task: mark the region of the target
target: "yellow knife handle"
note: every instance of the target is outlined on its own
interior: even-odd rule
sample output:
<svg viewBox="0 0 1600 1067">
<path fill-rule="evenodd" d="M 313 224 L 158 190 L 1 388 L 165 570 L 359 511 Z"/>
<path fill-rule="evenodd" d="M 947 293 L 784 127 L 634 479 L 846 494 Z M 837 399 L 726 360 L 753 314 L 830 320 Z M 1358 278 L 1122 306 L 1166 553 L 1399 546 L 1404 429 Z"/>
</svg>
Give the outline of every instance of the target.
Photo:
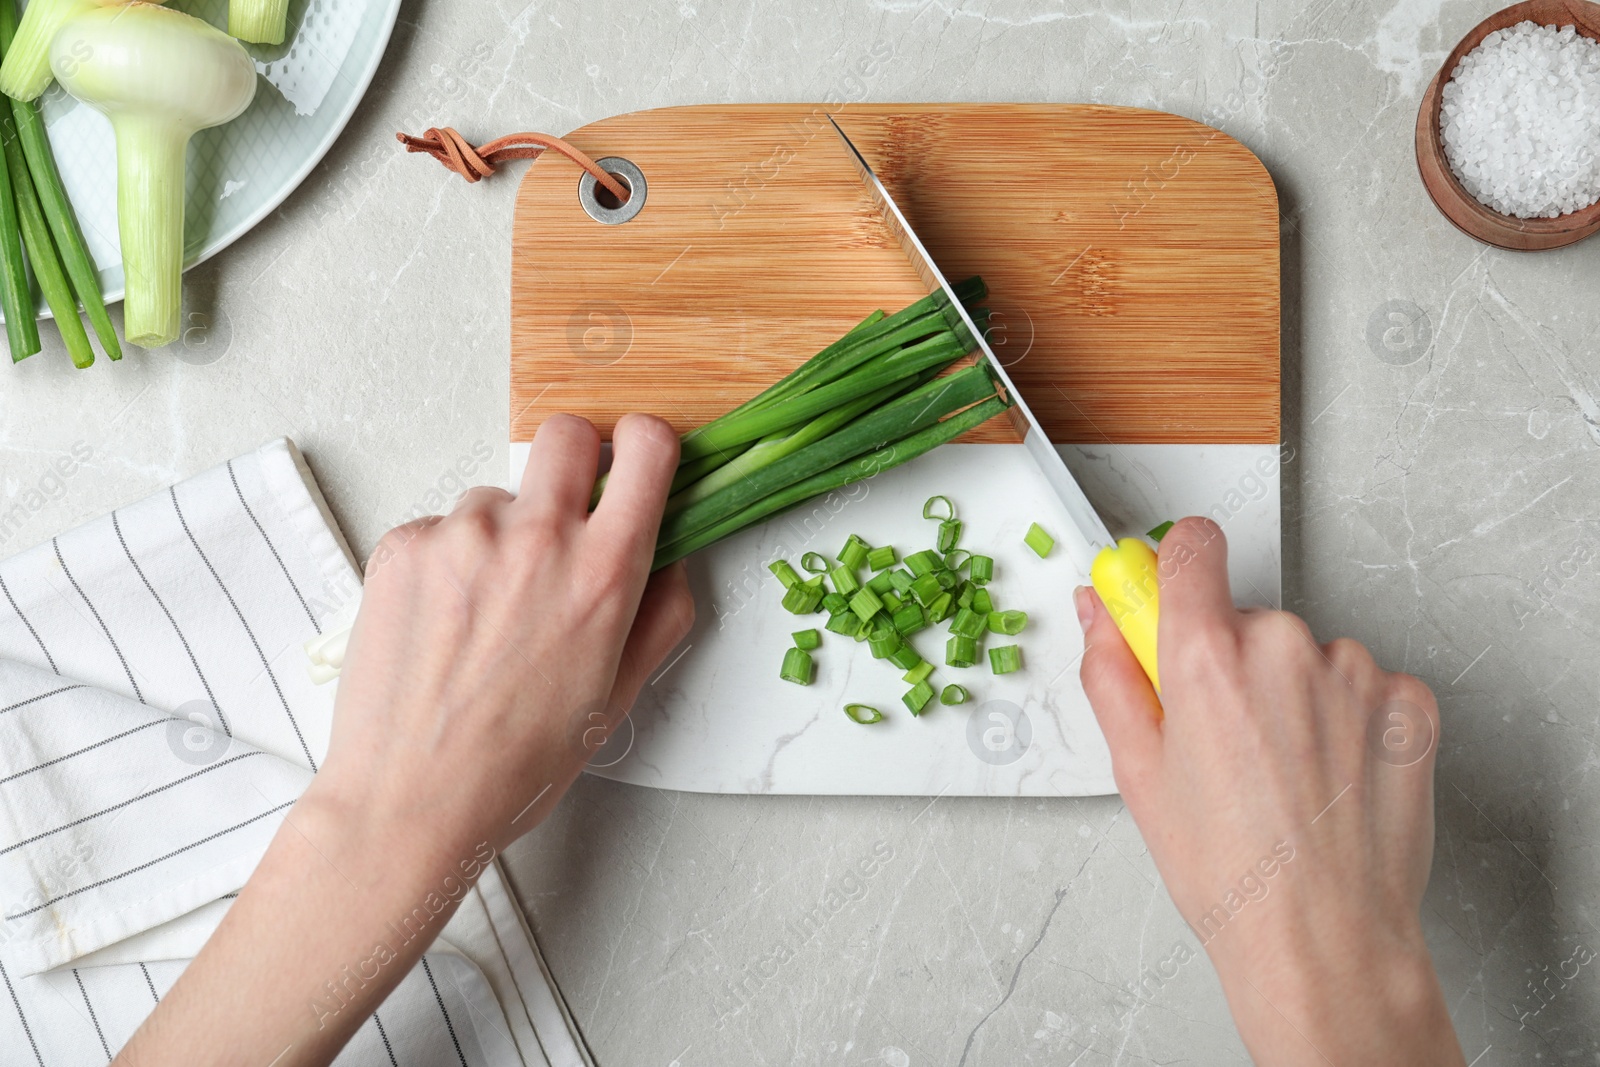
<svg viewBox="0 0 1600 1067">
<path fill-rule="evenodd" d="M 1102 548 L 1091 566 L 1091 580 L 1094 588 L 1159 695 L 1160 689 L 1157 666 L 1157 638 L 1159 611 L 1159 596 L 1156 553 L 1144 540 L 1124 537 L 1113 547 Z"/>
</svg>

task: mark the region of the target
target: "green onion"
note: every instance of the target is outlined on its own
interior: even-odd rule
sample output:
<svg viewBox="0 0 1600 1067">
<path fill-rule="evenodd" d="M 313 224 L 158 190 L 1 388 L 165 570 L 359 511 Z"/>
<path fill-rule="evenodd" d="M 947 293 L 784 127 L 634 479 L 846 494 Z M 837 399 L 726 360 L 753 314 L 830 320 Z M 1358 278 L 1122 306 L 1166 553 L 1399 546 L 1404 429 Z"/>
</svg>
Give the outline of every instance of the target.
<svg viewBox="0 0 1600 1067">
<path fill-rule="evenodd" d="M 288 0 L 230 0 L 227 27 L 230 35 L 244 41 L 262 44 L 279 45 L 285 40 Z"/>
<path fill-rule="evenodd" d="M 951 519 L 940 523 L 937 536 L 937 550 L 940 554 L 953 552 L 961 536 L 963 524 L 960 520 Z"/>
<path fill-rule="evenodd" d="M 838 593 L 848 597 L 861 588 L 861 584 L 852 567 L 841 563 L 829 572 L 829 577 Z"/>
<path fill-rule="evenodd" d="M 900 648 L 890 653 L 887 658 L 895 666 L 905 670 L 910 670 L 924 661 L 914 648 L 909 645 L 902 644 Z"/>
<path fill-rule="evenodd" d="M 802 685 L 810 685 L 813 678 L 813 661 L 808 652 L 797 647 L 788 649 L 785 653 L 780 670 L 780 679 Z"/>
<path fill-rule="evenodd" d="M 942 568 L 935 571 L 933 575 L 940 586 L 945 590 L 954 592 L 962 581 L 954 571 Z"/>
<path fill-rule="evenodd" d="M 13 361 L 18 362 L 40 350 L 41 344 L 36 321 L 36 312 L 27 278 L 17 206 L 8 165 L 4 152 L 0 152 L 0 309 L 4 313 L 9 351 Z"/>
<path fill-rule="evenodd" d="M 953 667 L 965 668 L 973 666 L 976 662 L 978 651 L 977 642 L 970 637 L 955 635 L 948 639 L 946 647 L 946 664 Z"/>
<path fill-rule="evenodd" d="M 981 637 L 984 632 L 986 621 L 985 616 L 980 615 L 969 608 L 960 608 L 951 623 L 950 632 L 958 636 L 973 639 Z"/>
<path fill-rule="evenodd" d="M 925 519 L 950 520 L 955 518 L 956 511 L 953 503 L 948 497 L 941 495 L 935 495 L 924 502 L 921 516 Z M 940 511 L 939 505 L 942 505 L 942 515 Z"/>
<path fill-rule="evenodd" d="M 842 565 L 853 570 L 858 569 L 864 565 L 870 552 L 870 547 L 855 534 L 851 534 L 846 543 L 836 557 Z"/>
<path fill-rule="evenodd" d="M 1054 538 L 1036 522 L 1031 525 L 1024 538 L 1024 543 L 1030 548 L 1041 558 L 1047 557 L 1054 546 Z"/>
<path fill-rule="evenodd" d="M 784 608 L 794 614 L 810 614 L 817 610 L 824 595 L 820 587 L 802 583 L 794 586 L 787 590 L 781 602 Z"/>
<path fill-rule="evenodd" d="M 892 615 L 902 607 L 902 599 L 891 589 L 880 591 L 874 590 L 879 596 L 882 602 L 883 610 Z"/>
<path fill-rule="evenodd" d="M 985 588 L 977 588 L 975 586 L 970 606 L 973 610 L 981 615 L 986 615 L 995 610 L 991 593 Z"/>
<path fill-rule="evenodd" d="M 872 590 L 881 597 L 891 592 L 894 586 L 893 580 L 888 571 L 876 574 L 865 583 L 866 587 Z"/>
<path fill-rule="evenodd" d="M 825 626 L 826 630 L 848 637 L 856 637 L 862 629 L 862 622 L 856 615 L 848 611 L 832 614 Z"/>
<path fill-rule="evenodd" d="M 1000 612 L 990 612 L 987 617 L 987 627 L 990 632 L 1010 636 L 1014 636 L 1021 633 L 1027 624 L 1028 617 L 1026 612 L 1018 610 Z"/>
<path fill-rule="evenodd" d="M 902 676 L 902 680 L 909 685 L 914 685 L 926 679 L 932 672 L 934 668 L 932 663 L 924 660 L 911 668 Z"/>
<path fill-rule="evenodd" d="M 877 659 L 888 659 L 905 647 L 903 640 L 898 633 L 891 629 L 885 632 L 875 633 L 869 637 L 868 642 L 872 658 Z"/>
<path fill-rule="evenodd" d="M 920 715 L 934 694 L 931 686 L 925 680 L 917 683 L 902 696 L 902 700 L 913 715 Z"/>
<path fill-rule="evenodd" d="M 954 592 L 956 597 L 956 602 L 959 608 L 964 609 L 971 608 L 975 596 L 976 588 L 968 582 L 962 582 Z"/>
<path fill-rule="evenodd" d="M 895 630 L 903 636 L 908 636 L 925 628 L 928 624 L 924 608 L 916 604 L 905 604 L 897 611 L 893 613 L 892 619 Z"/>
<path fill-rule="evenodd" d="M 1159 544 L 1167 533 L 1170 531 L 1175 524 L 1173 521 L 1169 520 L 1160 524 L 1148 532 L 1148 536 L 1154 541 Z"/>
<path fill-rule="evenodd" d="M 827 471 L 830 467 L 886 445 L 900 437 L 933 427 L 944 415 L 984 399 L 993 392 L 993 383 L 983 366 L 973 366 L 943 378 L 932 380 L 864 415 L 834 433 L 748 474 L 742 480 L 663 518 L 658 543 L 672 544 L 715 524 L 725 516 L 778 494 L 781 490 Z"/>
<path fill-rule="evenodd" d="M 918 602 L 927 606 L 944 591 L 935 577 L 930 574 L 924 574 L 913 581 L 910 587 L 911 594 Z"/>
<path fill-rule="evenodd" d="M 1006 645 L 989 648 L 989 655 L 992 672 L 997 675 L 1014 672 L 1021 667 L 1021 650 L 1019 645 Z"/>
<path fill-rule="evenodd" d="M 941 704 L 949 706 L 962 704 L 968 700 L 969 694 L 965 688 L 957 684 L 949 684 L 944 687 L 940 694 Z"/>
<path fill-rule="evenodd" d="M 906 557 L 903 561 L 914 577 L 919 578 L 931 574 L 942 565 L 937 553 L 930 550 L 923 550 Z"/>
<path fill-rule="evenodd" d="M 935 623 L 944 621 L 951 613 L 954 607 L 953 598 L 949 592 L 942 592 L 926 607 L 931 621 Z"/>
<path fill-rule="evenodd" d="M 822 599 L 821 606 L 830 616 L 848 611 L 848 597 L 836 591 L 827 593 Z"/>
<path fill-rule="evenodd" d="M 26 162 L 47 223 L 67 276 L 93 327 L 102 349 L 112 361 L 121 360 L 121 346 L 104 302 L 97 270 L 60 177 L 37 102 L 12 99 L 11 105 Z M 0 6 L 5 6 L 8 0 L 0 0 Z"/>
<path fill-rule="evenodd" d="M 914 582 L 910 573 L 898 568 L 890 572 L 890 583 L 895 592 L 903 598 L 907 595 Z"/>
<path fill-rule="evenodd" d="M 943 555 L 943 563 L 945 568 L 958 573 L 963 568 L 970 564 L 972 554 L 964 549 L 954 548 Z"/>
<path fill-rule="evenodd" d="M 769 563 L 768 568 L 778 579 L 787 590 L 799 584 L 801 580 L 793 568 L 786 560 L 779 559 Z"/>
<path fill-rule="evenodd" d="M 821 636 L 818 630 L 811 629 L 796 631 L 791 634 L 796 648 L 806 651 L 814 650 L 821 645 Z"/>
<path fill-rule="evenodd" d="M 993 577 L 994 560 L 990 556 L 974 554 L 970 556 L 970 580 L 980 586 L 986 585 Z"/>
<path fill-rule="evenodd" d="M 872 618 L 882 607 L 882 602 L 876 594 L 869 588 L 862 588 L 853 595 L 850 604 L 850 608 L 864 623 L 869 622 Z"/>
<path fill-rule="evenodd" d="M 858 724 L 869 725 L 882 721 L 884 717 L 881 711 L 872 706 L 856 703 L 846 704 L 844 710 L 846 715 Z"/>
<path fill-rule="evenodd" d="M 1009 402 L 998 396 L 991 396 L 976 404 L 875 451 L 862 455 L 796 483 L 749 506 L 692 535 L 668 541 L 659 540 L 651 569 L 656 570 L 772 516 L 828 492 L 866 479 L 916 458 L 978 426 L 1007 409 Z"/>
<path fill-rule="evenodd" d="M 825 559 L 819 552 L 806 552 L 801 558 L 801 568 L 812 574 L 826 574 L 829 568 Z"/>
<path fill-rule="evenodd" d="M 882 546 L 871 550 L 868 554 L 867 561 L 869 567 L 874 571 L 880 571 L 894 566 L 897 561 L 895 549 L 891 546 Z"/>
</svg>

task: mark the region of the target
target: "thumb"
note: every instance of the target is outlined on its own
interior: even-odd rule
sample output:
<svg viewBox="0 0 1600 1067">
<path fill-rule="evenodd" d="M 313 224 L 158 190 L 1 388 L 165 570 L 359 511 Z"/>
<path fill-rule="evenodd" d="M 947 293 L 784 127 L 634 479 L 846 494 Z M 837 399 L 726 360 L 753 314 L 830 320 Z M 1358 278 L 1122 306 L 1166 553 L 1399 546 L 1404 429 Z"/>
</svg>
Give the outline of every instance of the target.
<svg viewBox="0 0 1600 1067">
<path fill-rule="evenodd" d="M 1133 807 L 1138 803 L 1159 769 L 1163 742 L 1161 704 L 1144 671 L 1097 594 L 1091 588 L 1080 586 L 1074 593 L 1075 605 L 1085 632 L 1085 649 L 1080 668 L 1080 679 L 1111 752 L 1118 789 Z"/>
</svg>

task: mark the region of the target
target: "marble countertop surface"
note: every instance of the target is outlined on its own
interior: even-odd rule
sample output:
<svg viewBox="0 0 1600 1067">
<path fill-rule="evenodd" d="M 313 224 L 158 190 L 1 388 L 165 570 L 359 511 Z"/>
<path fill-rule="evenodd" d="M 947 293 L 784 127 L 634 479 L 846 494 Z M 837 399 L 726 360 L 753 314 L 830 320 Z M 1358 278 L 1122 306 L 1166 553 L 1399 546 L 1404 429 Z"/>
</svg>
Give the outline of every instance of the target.
<svg viewBox="0 0 1600 1067">
<path fill-rule="evenodd" d="M 1088 101 L 1153 107 L 1212 122 L 1260 155 L 1278 184 L 1282 210 L 1285 461 L 1282 471 L 1284 599 L 1324 637 L 1347 633 L 1436 688 L 1445 717 L 1436 790 L 1437 842 L 1424 922 L 1468 1060 L 1477 1067 L 1600 1059 L 1600 972 L 1568 963 L 1600 950 L 1597 647 L 1600 611 L 1599 239 L 1559 252 L 1520 255 L 1473 244 L 1437 214 L 1417 179 L 1411 137 L 1421 91 L 1455 41 L 1495 6 L 1478 0 L 1373 0 L 1241 3 L 886 0 L 775 5 L 748 0 L 416 0 L 407 4 L 372 91 L 327 159 L 270 220 L 188 277 L 190 333 L 176 349 L 75 374 L 58 346 L 0 374 L 0 477 L 11 518 L 0 549 L 6 555 L 285 433 L 302 445 L 357 553 L 455 479 L 458 460 L 496 482 L 506 468 L 509 230 L 520 164 L 475 187 L 396 147 L 393 132 L 449 123 L 480 139 L 522 129 L 561 133 L 614 113 L 683 103 L 839 99 L 887 101 Z M 1246 1063 L 1219 989 L 1118 799 L 692 796 L 585 778 L 551 819 L 508 853 L 511 877 L 601 1065 Z M 49 479 L 52 461 L 76 448 L 92 453 L 62 485 Z M 852 72 L 870 50 L 889 55 L 868 81 Z"/>
</svg>

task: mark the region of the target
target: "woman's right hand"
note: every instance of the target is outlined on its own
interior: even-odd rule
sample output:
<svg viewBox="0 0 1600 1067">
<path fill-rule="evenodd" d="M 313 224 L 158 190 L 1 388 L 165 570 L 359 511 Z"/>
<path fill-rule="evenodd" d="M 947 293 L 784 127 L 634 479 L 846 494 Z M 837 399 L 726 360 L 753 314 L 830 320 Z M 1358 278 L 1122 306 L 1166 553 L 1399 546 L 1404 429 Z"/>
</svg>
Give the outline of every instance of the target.
<svg viewBox="0 0 1600 1067">
<path fill-rule="evenodd" d="M 1197 934 L 1218 970 L 1242 1036 L 1258 1064 L 1460 1065 L 1463 1061 L 1421 931 L 1420 907 L 1431 864 L 1433 836 L 1433 765 L 1439 731 L 1438 709 L 1430 690 L 1415 677 L 1383 671 L 1359 643 L 1345 638 L 1320 646 L 1300 618 L 1278 611 L 1235 609 L 1229 589 L 1225 537 L 1210 520 L 1191 518 L 1178 522 L 1160 543 L 1159 698 L 1097 595 L 1083 587 L 1074 596 L 1087 638 L 1081 678 L 1111 750 L 1117 784 L 1178 909 Z"/>
</svg>

